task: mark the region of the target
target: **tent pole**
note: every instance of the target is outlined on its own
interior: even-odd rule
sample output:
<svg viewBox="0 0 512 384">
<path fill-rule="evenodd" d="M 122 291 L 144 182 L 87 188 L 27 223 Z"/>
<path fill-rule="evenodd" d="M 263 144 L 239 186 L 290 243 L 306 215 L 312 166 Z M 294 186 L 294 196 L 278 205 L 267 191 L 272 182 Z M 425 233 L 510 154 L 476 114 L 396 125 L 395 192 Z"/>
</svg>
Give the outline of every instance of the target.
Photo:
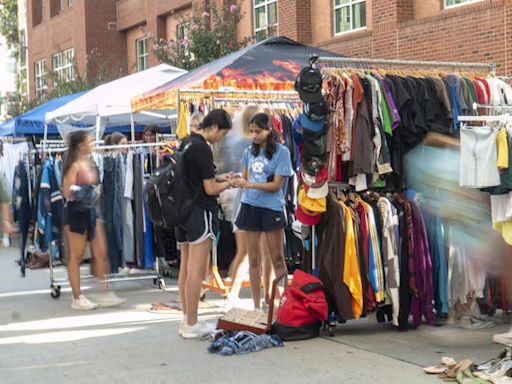
<svg viewBox="0 0 512 384">
<path fill-rule="evenodd" d="M 134 119 L 132 111 L 130 114 L 131 133 L 131 142 L 134 143 L 135 143 L 135 132 Z"/>
<path fill-rule="evenodd" d="M 96 142 L 99 142 L 100 140 L 100 128 L 101 118 L 99 114 L 97 114 L 96 119 Z"/>
<path fill-rule="evenodd" d="M 43 148 L 43 156 L 42 154 L 43 159 L 45 158 L 47 146 L 47 139 L 48 125 L 46 122 L 44 125 Z"/>
</svg>

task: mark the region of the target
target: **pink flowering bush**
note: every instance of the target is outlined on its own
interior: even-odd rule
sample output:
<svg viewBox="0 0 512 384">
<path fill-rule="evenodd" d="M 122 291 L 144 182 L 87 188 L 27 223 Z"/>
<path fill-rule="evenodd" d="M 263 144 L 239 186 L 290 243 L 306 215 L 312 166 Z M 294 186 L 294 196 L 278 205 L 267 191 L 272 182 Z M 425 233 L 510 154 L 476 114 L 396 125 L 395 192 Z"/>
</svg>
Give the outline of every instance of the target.
<svg viewBox="0 0 512 384">
<path fill-rule="evenodd" d="M 160 61 L 189 70 L 219 58 L 244 47 L 253 39 L 248 37 L 239 42 L 237 38 L 237 26 L 243 16 L 238 5 L 237 0 L 227 1 L 221 9 L 217 9 L 215 0 L 211 0 L 205 8 L 195 8 L 191 19 L 181 21 L 187 25 L 185 36 L 179 41 L 172 39 L 166 40 L 161 38 L 151 37 L 153 52 Z"/>
</svg>

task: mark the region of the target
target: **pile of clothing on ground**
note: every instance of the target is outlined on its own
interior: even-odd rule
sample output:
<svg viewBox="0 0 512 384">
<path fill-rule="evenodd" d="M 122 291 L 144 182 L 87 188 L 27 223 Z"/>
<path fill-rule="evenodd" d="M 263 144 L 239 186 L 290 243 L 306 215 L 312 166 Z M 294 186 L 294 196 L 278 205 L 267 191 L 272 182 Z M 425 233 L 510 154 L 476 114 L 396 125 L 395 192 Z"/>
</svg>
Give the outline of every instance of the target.
<svg viewBox="0 0 512 384">
<path fill-rule="evenodd" d="M 247 354 L 253 352 L 257 352 L 267 348 L 284 346 L 283 342 L 278 336 L 265 334 L 261 335 L 246 331 L 233 332 L 221 331 L 215 335 L 214 341 L 209 345 L 207 349 L 209 353 L 217 353 L 224 356 Z"/>
</svg>

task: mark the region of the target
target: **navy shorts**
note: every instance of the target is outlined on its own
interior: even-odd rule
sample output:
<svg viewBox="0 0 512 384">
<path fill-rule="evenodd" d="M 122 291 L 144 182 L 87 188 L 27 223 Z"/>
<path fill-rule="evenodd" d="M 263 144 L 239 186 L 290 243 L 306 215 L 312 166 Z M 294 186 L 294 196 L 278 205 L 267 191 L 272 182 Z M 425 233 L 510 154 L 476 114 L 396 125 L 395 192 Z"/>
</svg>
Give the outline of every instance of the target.
<svg viewBox="0 0 512 384">
<path fill-rule="evenodd" d="M 78 205 L 74 202 L 68 201 L 64 207 L 62 213 L 63 226 L 68 225 L 71 232 L 83 235 L 87 234 L 87 241 L 91 241 L 95 238 L 96 230 L 96 223 L 99 216 L 96 208 L 87 209 L 87 210 L 78 209 Z"/>
<path fill-rule="evenodd" d="M 181 224 L 175 228 L 176 240 L 178 244 L 200 244 L 209 238 L 215 240 L 219 227 L 218 215 L 217 210 L 209 211 L 195 205 L 194 207 L 186 220 Z"/>
<path fill-rule="evenodd" d="M 286 224 L 286 219 L 284 213 L 272 210 L 267 208 L 257 207 L 248 204 L 242 203 L 235 224 L 240 230 L 260 232 L 270 232 L 284 228 Z"/>
</svg>

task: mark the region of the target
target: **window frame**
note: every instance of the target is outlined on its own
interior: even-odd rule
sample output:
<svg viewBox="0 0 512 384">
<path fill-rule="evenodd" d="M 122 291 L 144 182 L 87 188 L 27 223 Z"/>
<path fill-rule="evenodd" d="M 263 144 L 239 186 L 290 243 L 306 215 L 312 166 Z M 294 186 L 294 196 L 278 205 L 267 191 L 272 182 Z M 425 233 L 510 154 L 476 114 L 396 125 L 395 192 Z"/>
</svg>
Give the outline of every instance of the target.
<svg viewBox="0 0 512 384">
<path fill-rule="evenodd" d="M 183 49 L 183 53 L 186 57 L 190 55 L 190 51 L 188 46 L 181 46 L 181 41 L 185 39 L 186 37 L 188 40 L 188 33 L 190 29 L 191 25 L 191 21 L 186 21 L 181 23 L 176 26 L 176 40 L 178 45 L 179 43 L 179 49 Z M 180 37 L 180 30 L 182 34 L 181 39 Z"/>
<path fill-rule="evenodd" d="M 149 50 L 148 46 L 149 38 L 146 36 L 143 37 L 135 40 L 136 46 L 136 60 L 137 72 L 148 69 L 149 67 Z M 139 44 L 140 42 L 144 42 L 145 50 L 146 51 L 142 54 L 139 53 Z M 143 59 L 144 63 L 144 68 L 140 68 L 140 59 Z"/>
<path fill-rule="evenodd" d="M 36 95 L 39 95 L 48 89 L 48 85 L 46 77 L 47 73 L 46 68 L 46 59 L 42 59 L 34 62 L 34 77 L 35 91 Z"/>
<path fill-rule="evenodd" d="M 451 9 L 469 5 L 472 4 L 480 2 L 484 1 L 482 0 L 467 0 L 464 2 L 459 4 L 447 5 L 447 1 L 449 0 L 443 0 L 443 9 Z"/>
<path fill-rule="evenodd" d="M 256 4 L 256 0 L 252 0 L 253 23 L 253 34 L 256 35 L 260 32 L 266 32 L 268 37 L 268 31 L 273 28 L 277 27 L 279 23 L 278 16 L 278 0 L 262 0 L 262 4 Z M 260 8 L 264 8 L 265 12 L 266 23 L 265 27 L 256 28 L 256 10 Z M 270 4 L 275 4 L 276 8 L 276 23 L 272 25 L 269 25 L 269 12 L 268 8 Z"/>
<path fill-rule="evenodd" d="M 54 78 L 54 86 L 60 83 L 65 83 L 74 80 L 74 51 L 73 47 L 68 49 L 52 55 L 52 66 Z"/>
<path fill-rule="evenodd" d="M 333 11 L 332 15 L 333 19 L 333 28 L 334 36 L 339 36 L 360 31 L 367 30 L 367 19 L 365 14 L 365 26 L 356 28 L 352 28 L 348 30 L 344 31 L 336 32 L 337 25 L 336 18 L 336 11 L 348 7 L 350 12 L 351 20 L 351 27 L 353 22 L 352 7 L 357 4 L 365 3 L 365 12 L 366 14 L 366 0 L 348 0 L 348 3 L 336 5 L 336 0 L 332 0 L 333 7 Z"/>
</svg>

